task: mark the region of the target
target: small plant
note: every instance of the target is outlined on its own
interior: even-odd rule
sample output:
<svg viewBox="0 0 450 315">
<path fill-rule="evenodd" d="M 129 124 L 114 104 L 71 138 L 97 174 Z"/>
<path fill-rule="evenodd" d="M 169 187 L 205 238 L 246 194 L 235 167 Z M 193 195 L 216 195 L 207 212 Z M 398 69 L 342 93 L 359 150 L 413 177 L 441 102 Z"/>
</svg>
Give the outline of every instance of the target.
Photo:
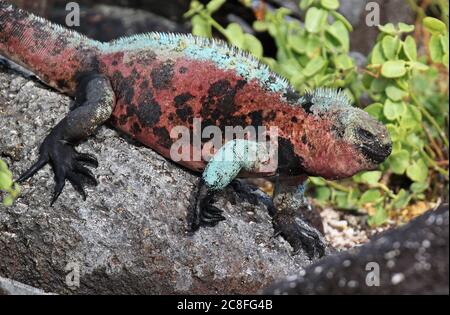
<svg viewBox="0 0 450 315">
<path fill-rule="evenodd" d="M 393 141 L 393 152 L 387 161 L 376 171 L 361 173 L 348 180 L 333 182 L 318 178 L 310 178 L 317 202 L 322 205 L 330 204 L 339 209 L 366 209 L 369 213 L 369 224 L 380 225 L 409 205 L 422 201 L 435 201 L 448 190 L 448 31 L 448 26 L 438 19 L 421 16 L 419 25 L 432 35 L 426 43 L 428 54 L 418 54 L 417 39 L 410 34 L 415 30 L 415 26 L 402 23 L 395 25 L 391 23 L 379 27 L 380 33 L 364 68 L 358 68 L 349 51 L 352 26 L 338 11 L 339 0 L 301 0 L 298 6 L 306 12 L 304 22 L 288 17 L 290 10 L 283 8 L 272 11 L 266 11 L 263 17 L 254 21 L 253 27 L 256 32 L 268 32 L 275 41 L 277 52 L 275 58 L 265 57 L 261 43 L 254 35 L 245 33 L 238 24 L 232 23 L 224 28 L 212 17 L 226 1 L 212 0 L 206 5 L 194 0 L 186 16 L 191 18 L 194 35 L 211 37 L 214 29 L 230 43 L 255 55 L 277 72 L 286 77 L 299 92 L 318 87 L 331 87 L 345 89 L 358 105 L 361 94 L 367 94 L 374 102 L 364 109 L 371 115 L 385 123 Z M 437 1 L 448 13 L 448 2 Z M 242 1 L 244 5 L 250 5 L 249 1 Z"/>
<path fill-rule="evenodd" d="M 4 195 L 3 196 L 2 202 L 4 206 L 9 206 L 13 204 L 14 200 L 18 195 L 20 191 L 19 186 L 15 183 L 13 181 L 11 172 L 4 161 L 0 159 L 0 196 Z"/>
</svg>

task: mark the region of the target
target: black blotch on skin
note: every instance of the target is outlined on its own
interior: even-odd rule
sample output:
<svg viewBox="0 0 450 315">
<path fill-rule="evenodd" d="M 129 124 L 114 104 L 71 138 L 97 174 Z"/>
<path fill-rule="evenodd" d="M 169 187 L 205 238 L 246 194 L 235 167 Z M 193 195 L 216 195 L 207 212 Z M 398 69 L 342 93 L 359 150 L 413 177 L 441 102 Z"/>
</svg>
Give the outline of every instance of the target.
<svg viewBox="0 0 450 315">
<path fill-rule="evenodd" d="M 230 116 L 233 112 L 238 110 L 238 109 L 234 101 L 237 91 L 243 87 L 247 82 L 243 80 L 238 81 L 234 87 L 231 84 L 228 80 L 220 80 L 211 84 L 208 90 L 208 95 L 202 104 L 202 116 L 206 117 L 210 114 L 215 119 L 219 119 L 222 115 L 224 118 Z"/>
<path fill-rule="evenodd" d="M 116 60 L 115 59 L 112 63 L 113 66 L 117 66 L 118 65 L 118 61 Z"/>
<path fill-rule="evenodd" d="M 301 97 L 299 93 L 292 89 L 288 89 L 283 95 L 290 104 L 294 104 L 297 103 L 300 98 Z"/>
<path fill-rule="evenodd" d="M 164 147 L 166 148 L 170 148 L 172 144 L 173 143 L 169 133 L 166 128 L 162 127 L 157 127 L 159 128 L 154 128 L 154 133 L 158 138 L 158 143 Z"/>
<path fill-rule="evenodd" d="M 122 115 L 119 117 L 119 121 L 118 121 L 120 125 L 125 125 L 127 123 L 128 119 L 131 116 L 126 115 Z"/>
<path fill-rule="evenodd" d="M 186 122 L 190 120 L 193 116 L 193 111 L 191 107 L 185 106 L 187 107 L 180 108 L 176 110 L 176 113 L 178 117 L 179 117 L 181 121 Z"/>
<path fill-rule="evenodd" d="M 161 115 L 161 108 L 160 106 L 153 97 L 152 93 L 150 91 L 146 91 L 140 96 L 136 110 L 136 114 L 140 122 L 141 126 L 146 127 L 152 127 L 159 122 Z"/>
<path fill-rule="evenodd" d="M 299 156 L 295 153 L 293 144 L 288 140 L 282 137 L 278 137 L 278 170 L 280 175 L 291 176 L 295 176 L 300 175 L 305 173 L 303 167 L 303 158 Z"/>
<path fill-rule="evenodd" d="M 148 66 L 152 64 L 156 59 L 156 57 L 157 57 L 155 52 L 151 50 L 147 50 L 146 49 L 145 54 L 139 54 L 139 58 L 137 58 L 137 63 L 144 66 Z"/>
<path fill-rule="evenodd" d="M 293 116 L 291 119 L 291 122 L 294 123 L 298 123 L 298 121 L 297 117 Z"/>
<path fill-rule="evenodd" d="M 124 93 L 124 99 L 127 104 L 131 104 L 134 96 L 134 89 L 133 87 L 129 87 Z"/>
<path fill-rule="evenodd" d="M 212 84 L 208 90 L 208 93 L 209 97 L 218 97 L 226 95 L 231 89 L 231 85 L 229 81 L 227 80 L 220 80 Z"/>
<path fill-rule="evenodd" d="M 306 145 L 307 143 L 307 139 L 306 135 L 302 135 L 301 139 L 302 143 Z"/>
<path fill-rule="evenodd" d="M 188 101 L 194 98 L 194 96 L 188 92 L 177 95 L 174 99 L 175 105 L 177 108 L 185 106 Z"/>
<path fill-rule="evenodd" d="M 144 82 L 143 80 L 139 87 L 144 90 L 148 88 L 149 87 L 149 83 L 148 80 L 144 80 Z"/>
<path fill-rule="evenodd" d="M 251 121 L 252 126 L 256 127 L 263 126 L 263 119 L 262 110 L 258 111 L 255 111 L 250 113 L 249 115 L 252 121 L 252 123 Z"/>
<path fill-rule="evenodd" d="M 311 109 L 312 108 L 310 107 L 314 105 L 312 101 L 312 95 L 308 93 L 307 92 L 304 96 L 304 102 L 301 104 L 303 109 L 306 111 L 304 112 L 310 113 L 308 114 L 312 113 Z"/>
<path fill-rule="evenodd" d="M 183 66 L 184 67 L 180 67 L 179 72 L 179 73 L 184 74 L 188 71 L 188 68 L 187 68 Z"/>
<path fill-rule="evenodd" d="M 136 135 L 140 133 L 141 133 L 142 130 L 138 123 L 134 122 L 136 123 L 133 123 L 132 127 L 131 127 L 132 129 L 132 133 L 133 131 L 134 135 Z"/>
<path fill-rule="evenodd" d="M 159 66 L 153 69 L 151 73 L 152 83 L 154 88 L 157 89 L 166 89 L 170 87 L 174 72 L 173 68 L 174 68 L 173 62 L 169 61 L 166 61 Z"/>
</svg>

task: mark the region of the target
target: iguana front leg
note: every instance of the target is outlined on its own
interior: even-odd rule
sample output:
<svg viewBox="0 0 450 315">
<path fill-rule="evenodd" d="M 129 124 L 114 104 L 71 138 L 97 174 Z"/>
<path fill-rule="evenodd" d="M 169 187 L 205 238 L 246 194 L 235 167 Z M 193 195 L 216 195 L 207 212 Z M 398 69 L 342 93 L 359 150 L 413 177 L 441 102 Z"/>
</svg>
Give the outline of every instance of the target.
<svg viewBox="0 0 450 315">
<path fill-rule="evenodd" d="M 320 258 L 325 254 L 326 244 L 321 232 L 322 229 L 315 224 L 312 214 L 313 210 L 304 195 L 305 185 L 301 177 L 297 181 L 277 179 L 275 184 L 274 201 L 275 212 L 273 216 L 273 223 L 276 234 L 281 234 L 290 244 L 294 248 L 294 253 L 298 253 L 302 248 L 310 258 Z"/>
<path fill-rule="evenodd" d="M 231 183 L 238 175 L 243 170 L 251 172 L 261 167 L 270 160 L 265 144 L 249 140 L 238 139 L 227 142 L 214 156 L 207 165 L 203 173 L 198 190 L 195 203 L 190 214 L 189 222 L 191 230 L 195 231 L 202 226 L 207 226 L 211 227 L 217 225 L 220 221 L 225 220 L 220 209 L 212 205 L 215 193 L 223 189 Z"/>
<path fill-rule="evenodd" d="M 64 187 L 66 179 L 70 182 L 75 189 L 82 195 L 83 199 L 87 198 L 83 186 L 85 182 L 96 186 L 97 182 L 93 173 L 84 165 L 87 164 L 96 167 L 98 163 L 95 157 L 89 154 L 79 153 L 74 149 L 74 146 L 85 139 L 94 132 L 97 127 L 105 122 L 110 116 L 114 108 L 115 102 L 115 95 L 108 79 L 103 76 L 96 74 L 90 74 L 82 78 L 79 82 L 76 93 L 75 106 L 73 110 L 69 112 L 67 116 L 55 126 L 39 148 L 39 160 L 29 169 L 20 176 L 19 181 L 24 181 L 32 176 L 49 162 L 52 166 L 55 176 L 55 186 L 52 204 L 57 200 Z"/>
</svg>

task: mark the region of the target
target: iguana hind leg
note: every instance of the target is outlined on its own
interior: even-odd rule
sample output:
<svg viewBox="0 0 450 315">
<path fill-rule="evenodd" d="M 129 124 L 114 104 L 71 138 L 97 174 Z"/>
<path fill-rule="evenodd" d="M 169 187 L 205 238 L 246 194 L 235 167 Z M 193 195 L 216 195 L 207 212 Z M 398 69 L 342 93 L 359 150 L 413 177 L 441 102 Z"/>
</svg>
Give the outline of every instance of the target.
<svg viewBox="0 0 450 315">
<path fill-rule="evenodd" d="M 115 102 L 115 96 L 111 86 L 109 80 L 103 76 L 96 74 L 90 74 L 82 78 L 78 84 L 77 99 L 74 101 L 79 104 L 74 110 L 70 111 L 66 117 L 55 126 L 40 147 L 38 161 L 29 169 L 20 176 L 19 182 L 24 181 L 32 176 L 49 162 L 52 166 L 55 176 L 55 186 L 52 204 L 57 200 L 65 185 L 66 178 L 85 200 L 86 194 L 82 185 L 86 183 L 96 185 L 97 182 L 93 174 L 85 165 L 90 165 L 96 167 L 98 163 L 95 157 L 89 154 L 79 153 L 74 149 L 74 146 L 85 139 L 94 132 L 97 127 L 105 122 L 110 116 L 114 108 Z"/>
<path fill-rule="evenodd" d="M 294 250 L 294 254 L 298 253 L 302 248 L 310 258 L 320 258 L 325 254 L 326 248 L 326 242 L 322 234 L 323 228 L 321 220 L 313 215 L 313 210 L 304 195 L 305 183 L 294 184 L 277 180 L 275 184 L 274 200 L 274 208 L 277 210 L 273 216 L 274 229 L 276 234 L 281 234 L 290 244 Z"/>
</svg>

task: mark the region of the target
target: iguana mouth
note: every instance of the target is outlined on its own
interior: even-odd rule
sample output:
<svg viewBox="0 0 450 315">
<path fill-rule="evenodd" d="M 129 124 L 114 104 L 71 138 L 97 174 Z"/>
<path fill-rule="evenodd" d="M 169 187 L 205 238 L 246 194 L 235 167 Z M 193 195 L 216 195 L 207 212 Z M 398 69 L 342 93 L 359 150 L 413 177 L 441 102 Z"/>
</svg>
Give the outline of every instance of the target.
<svg viewBox="0 0 450 315">
<path fill-rule="evenodd" d="M 389 144 L 384 146 L 385 147 L 375 146 L 370 146 L 366 144 L 362 144 L 360 147 L 361 151 L 365 157 L 366 157 L 376 163 L 379 164 L 385 161 L 388 156 L 390 155 L 392 148 L 393 147 Z"/>
</svg>

